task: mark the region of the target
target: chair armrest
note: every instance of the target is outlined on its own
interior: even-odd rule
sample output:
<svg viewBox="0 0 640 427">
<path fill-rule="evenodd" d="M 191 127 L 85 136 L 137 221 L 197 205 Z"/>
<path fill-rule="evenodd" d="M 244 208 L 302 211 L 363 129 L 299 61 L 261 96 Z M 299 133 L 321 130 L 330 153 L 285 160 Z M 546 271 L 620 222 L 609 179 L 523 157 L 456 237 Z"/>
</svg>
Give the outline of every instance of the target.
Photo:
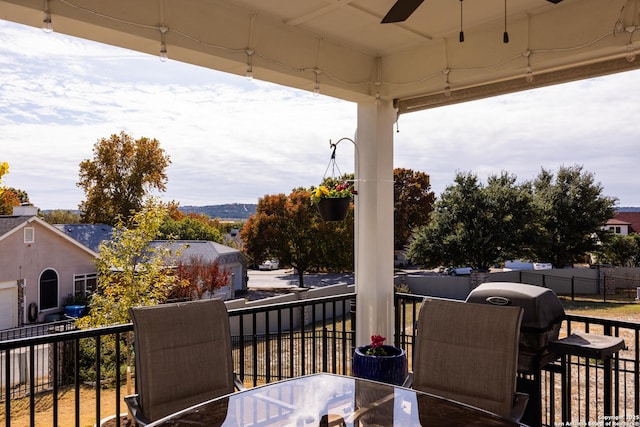
<svg viewBox="0 0 640 427">
<path fill-rule="evenodd" d="M 129 410 L 130 415 L 136 422 L 137 426 L 143 427 L 152 422 L 144 416 L 139 405 L 138 398 L 138 394 L 124 396 L 124 400 Z"/>
<path fill-rule="evenodd" d="M 402 387 L 409 388 L 411 388 L 413 383 L 413 379 L 414 377 L 413 372 L 410 372 L 403 382 Z"/>
<path fill-rule="evenodd" d="M 246 387 L 236 372 L 233 372 L 233 379 L 235 388 L 239 391 L 246 390 Z"/>
<path fill-rule="evenodd" d="M 519 423 L 524 413 L 529 399 L 529 395 L 524 393 L 516 392 L 510 418 L 515 421 Z"/>
</svg>

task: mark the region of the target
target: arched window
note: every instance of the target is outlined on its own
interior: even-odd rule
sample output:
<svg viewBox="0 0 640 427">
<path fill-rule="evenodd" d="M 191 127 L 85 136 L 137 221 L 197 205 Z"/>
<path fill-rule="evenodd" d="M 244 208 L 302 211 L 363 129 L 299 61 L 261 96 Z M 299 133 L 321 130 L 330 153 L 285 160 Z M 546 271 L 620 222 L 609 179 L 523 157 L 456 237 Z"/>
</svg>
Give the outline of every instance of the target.
<svg viewBox="0 0 640 427">
<path fill-rule="evenodd" d="M 39 285 L 40 301 L 39 305 L 41 310 L 44 310 L 58 307 L 58 275 L 54 270 L 48 269 L 41 274 Z"/>
</svg>

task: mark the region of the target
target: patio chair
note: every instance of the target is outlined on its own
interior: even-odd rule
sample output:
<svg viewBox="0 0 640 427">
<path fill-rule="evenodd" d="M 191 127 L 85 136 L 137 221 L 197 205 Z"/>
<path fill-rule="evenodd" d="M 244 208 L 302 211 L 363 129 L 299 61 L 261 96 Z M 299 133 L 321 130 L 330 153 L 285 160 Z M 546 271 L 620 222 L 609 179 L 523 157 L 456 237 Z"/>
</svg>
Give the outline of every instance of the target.
<svg viewBox="0 0 640 427">
<path fill-rule="evenodd" d="M 420 309 L 416 344 L 414 349 L 413 370 L 404 385 L 492 412 L 506 418 L 519 421 L 523 414 L 528 400 L 528 395 L 516 392 L 516 378 L 519 340 L 523 309 L 515 306 L 499 306 L 430 299 L 426 299 Z"/>
<path fill-rule="evenodd" d="M 233 372 L 229 320 L 225 305 L 219 298 L 197 301 L 131 308 L 129 312 L 134 325 L 135 373 L 137 394 L 124 397 L 131 415 L 138 425 L 142 426 L 170 414 L 207 400 L 227 394 L 245 387 Z"/>
</svg>

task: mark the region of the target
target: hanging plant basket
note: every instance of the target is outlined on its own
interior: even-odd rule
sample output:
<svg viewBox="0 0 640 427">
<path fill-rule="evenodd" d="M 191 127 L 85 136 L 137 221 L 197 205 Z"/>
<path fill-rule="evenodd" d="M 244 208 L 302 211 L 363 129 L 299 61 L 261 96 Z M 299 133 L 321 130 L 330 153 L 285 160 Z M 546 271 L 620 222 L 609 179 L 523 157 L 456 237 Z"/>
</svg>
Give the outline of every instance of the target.
<svg viewBox="0 0 640 427">
<path fill-rule="evenodd" d="M 323 198 L 317 202 L 317 207 L 321 217 L 325 221 L 341 221 L 345 220 L 348 214 L 351 201 L 351 197 L 340 197 L 338 198 Z"/>
</svg>

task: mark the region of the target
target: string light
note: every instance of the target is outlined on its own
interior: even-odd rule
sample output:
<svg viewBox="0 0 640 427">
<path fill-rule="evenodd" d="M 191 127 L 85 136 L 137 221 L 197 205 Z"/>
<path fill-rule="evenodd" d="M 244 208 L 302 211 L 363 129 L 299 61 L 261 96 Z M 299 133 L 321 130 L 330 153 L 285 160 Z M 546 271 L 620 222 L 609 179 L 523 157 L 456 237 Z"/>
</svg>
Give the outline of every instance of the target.
<svg viewBox="0 0 640 427">
<path fill-rule="evenodd" d="M 42 29 L 45 33 L 49 33 L 53 32 L 53 28 L 51 16 L 49 9 L 49 4 L 48 0 L 45 0 L 45 7 L 43 19 Z"/>
<path fill-rule="evenodd" d="M 531 66 L 530 65 L 530 58 L 531 52 L 532 51 L 528 50 L 523 53 L 523 54 L 527 59 L 527 66 L 525 75 L 525 79 L 528 83 L 532 83 L 534 81 L 534 77 Z"/>
<path fill-rule="evenodd" d="M 320 69 L 316 68 L 312 70 L 315 74 L 315 84 L 313 92 L 314 97 L 315 96 L 319 96 L 320 92 L 319 75 L 322 71 Z"/>
<path fill-rule="evenodd" d="M 636 58 L 635 50 L 632 43 L 630 42 L 627 46 L 627 52 L 625 58 L 629 63 L 634 62 Z"/>
<path fill-rule="evenodd" d="M 165 35 L 168 31 L 168 27 L 160 27 L 159 30 L 161 34 L 160 56 L 160 60 L 163 62 L 167 61 L 168 57 L 167 48 L 165 40 Z"/>
<path fill-rule="evenodd" d="M 162 37 L 160 52 L 161 61 L 168 59 L 167 50 L 164 35 L 168 28 L 148 25 L 105 14 L 76 4 L 71 0 L 57 0 L 62 4 L 111 21 L 142 28 L 160 30 Z M 578 45 L 560 48 L 536 49 L 530 51 L 539 54 L 562 52 L 584 49 L 596 44 L 608 37 L 615 37 L 616 33 L 627 32 L 633 34 L 635 27 L 623 27 L 622 20 L 619 16 L 615 23 L 613 30 L 596 37 L 592 40 Z M 237 54 L 248 54 L 247 49 L 239 49 L 206 42 L 180 30 L 172 29 L 172 34 L 179 36 L 206 47 Z M 369 81 L 347 81 L 320 69 L 314 68 L 315 77 L 314 94 L 320 94 L 319 74 L 323 72 L 329 79 L 346 86 L 358 86 L 375 82 Z M 271 63 L 291 71 L 301 73 L 308 72 L 309 68 L 292 66 L 282 62 L 277 59 L 254 52 L 253 54 L 258 56 L 266 62 Z M 459 66 L 453 70 L 460 71 L 478 71 L 498 68 L 518 59 L 522 54 L 506 58 L 501 62 L 483 67 L 464 68 Z M 380 85 L 395 86 L 405 86 L 423 83 L 441 74 L 437 71 L 412 81 L 396 82 L 381 82 Z M 47 32 L 53 31 L 51 16 L 48 6 L 48 0 L 44 0 L 45 4 L 43 23 L 43 30 Z M 626 61 L 635 61 L 635 50 L 629 41 L 626 48 Z M 509 38 L 507 30 L 507 8 L 506 1 L 504 7 L 505 12 L 503 42 L 508 44 Z M 534 77 L 529 64 L 526 69 L 525 77 L 528 81 Z M 451 90 L 448 80 L 448 72 L 453 69 L 447 68 L 447 83 L 445 89 L 445 95 L 450 95 Z M 248 63 L 247 74 L 252 74 L 252 64 Z M 461 40 L 462 41 L 464 37 L 461 18 Z M 461 1 L 461 17 L 462 18 L 462 0 Z M 252 24 L 255 16 L 252 14 Z"/>
<path fill-rule="evenodd" d="M 449 77 L 450 69 L 446 68 L 443 72 L 446 76 L 446 84 L 444 90 L 444 95 L 446 96 L 450 96 L 451 94 L 451 88 L 449 84 Z"/>
<path fill-rule="evenodd" d="M 252 57 L 253 56 L 255 52 L 253 50 L 249 49 L 246 51 L 247 55 L 247 67 L 245 76 L 248 80 L 252 80 L 253 78 Z"/>
</svg>

